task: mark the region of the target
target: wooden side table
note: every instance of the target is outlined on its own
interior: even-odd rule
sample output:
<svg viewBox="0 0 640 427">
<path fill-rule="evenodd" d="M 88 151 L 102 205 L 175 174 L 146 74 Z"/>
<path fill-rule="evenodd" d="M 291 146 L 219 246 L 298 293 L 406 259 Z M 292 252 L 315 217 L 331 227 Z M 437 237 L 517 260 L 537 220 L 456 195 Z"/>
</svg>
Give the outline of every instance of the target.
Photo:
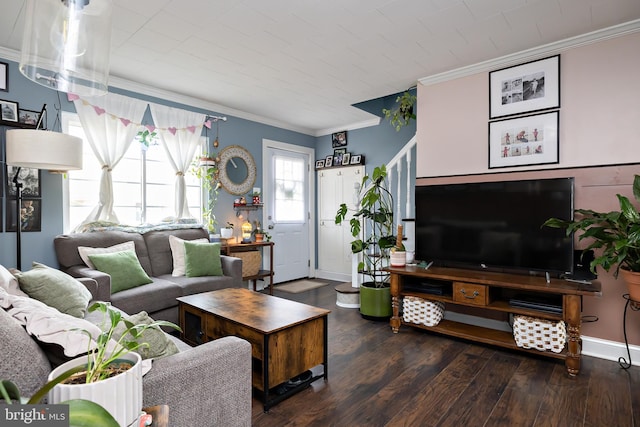
<svg viewBox="0 0 640 427">
<path fill-rule="evenodd" d="M 255 275 L 243 276 L 243 280 L 250 281 L 253 285 L 253 290 L 257 291 L 257 280 L 262 280 L 268 277 L 269 279 L 269 293 L 273 296 L 273 280 L 274 276 L 273 259 L 274 242 L 269 242 L 233 243 L 221 244 L 221 253 L 225 255 L 233 256 L 233 253 L 253 251 L 258 250 L 262 250 L 267 246 L 270 250 L 270 257 L 269 269 L 267 270 L 260 269 Z"/>
</svg>

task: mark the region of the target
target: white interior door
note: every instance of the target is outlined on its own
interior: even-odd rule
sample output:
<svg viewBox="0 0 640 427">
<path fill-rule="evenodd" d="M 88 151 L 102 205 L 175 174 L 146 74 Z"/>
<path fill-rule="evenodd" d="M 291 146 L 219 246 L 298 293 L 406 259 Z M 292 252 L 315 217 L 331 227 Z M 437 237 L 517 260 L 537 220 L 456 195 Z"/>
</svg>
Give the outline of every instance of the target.
<svg viewBox="0 0 640 427">
<path fill-rule="evenodd" d="M 273 255 L 274 271 L 274 283 L 280 283 L 310 276 L 310 211 L 310 155 L 304 152 L 292 151 L 271 146 L 266 148 L 264 160 L 265 176 L 264 185 L 265 189 L 264 212 L 265 218 L 264 223 L 272 237 L 274 244 Z"/>
</svg>

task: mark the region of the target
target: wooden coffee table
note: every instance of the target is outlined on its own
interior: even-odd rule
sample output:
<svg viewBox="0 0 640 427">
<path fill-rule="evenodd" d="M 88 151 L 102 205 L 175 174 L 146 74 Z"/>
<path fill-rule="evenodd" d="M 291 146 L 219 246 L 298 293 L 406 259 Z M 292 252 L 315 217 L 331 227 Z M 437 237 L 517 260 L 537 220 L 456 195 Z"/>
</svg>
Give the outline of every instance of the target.
<svg viewBox="0 0 640 427">
<path fill-rule="evenodd" d="M 245 339 L 252 344 L 252 385 L 261 395 L 265 411 L 276 404 L 306 387 L 312 382 L 320 378 L 328 379 L 327 317 L 330 311 L 320 308 L 244 289 L 231 288 L 177 298 L 179 303 L 180 325 L 183 331 L 183 340 L 194 345 L 231 335 Z M 324 365 L 323 373 L 311 377 L 297 386 L 284 388 L 280 385 L 320 364 Z M 278 393 L 274 390 L 279 384 Z"/>
</svg>

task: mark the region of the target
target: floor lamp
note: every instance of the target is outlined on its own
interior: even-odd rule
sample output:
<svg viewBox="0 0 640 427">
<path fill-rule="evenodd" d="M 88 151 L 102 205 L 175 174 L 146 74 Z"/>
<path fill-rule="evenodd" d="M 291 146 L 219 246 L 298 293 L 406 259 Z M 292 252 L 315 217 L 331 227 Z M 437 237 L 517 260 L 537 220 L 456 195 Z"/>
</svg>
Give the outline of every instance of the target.
<svg viewBox="0 0 640 427">
<path fill-rule="evenodd" d="M 57 132 L 31 129 L 13 129 L 6 132 L 6 164 L 18 167 L 13 179 L 16 189 L 16 255 L 17 269 L 21 271 L 21 240 L 22 224 L 21 219 L 22 197 L 22 184 L 18 179 L 21 167 L 47 170 L 58 173 L 73 170 L 82 169 L 82 139 Z"/>
</svg>

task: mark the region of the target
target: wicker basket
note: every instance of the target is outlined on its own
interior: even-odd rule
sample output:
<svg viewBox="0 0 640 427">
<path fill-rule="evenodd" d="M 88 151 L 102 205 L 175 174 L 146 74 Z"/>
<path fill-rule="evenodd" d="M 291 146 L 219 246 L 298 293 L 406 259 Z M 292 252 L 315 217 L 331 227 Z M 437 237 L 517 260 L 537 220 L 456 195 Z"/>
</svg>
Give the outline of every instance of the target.
<svg viewBox="0 0 640 427">
<path fill-rule="evenodd" d="M 403 319 L 405 322 L 419 324 L 427 326 L 435 326 L 442 320 L 444 313 L 444 304 L 440 302 L 431 301 L 411 296 L 405 296 L 403 299 Z"/>
<path fill-rule="evenodd" d="M 553 321 L 537 318 L 520 315 L 514 315 L 513 332 L 517 346 L 529 349 L 536 349 L 541 351 L 545 351 L 549 350 L 555 353 L 560 353 L 564 348 L 566 341 L 566 327 L 563 321 Z"/>
<path fill-rule="evenodd" d="M 242 259 L 242 276 L 245 277 L 256 275 L 259 272 L 262 260 L 261 253 L 260 251 L 247 251 L 243 252 L 234 252 L 230 255 Z"/>
</svg>

